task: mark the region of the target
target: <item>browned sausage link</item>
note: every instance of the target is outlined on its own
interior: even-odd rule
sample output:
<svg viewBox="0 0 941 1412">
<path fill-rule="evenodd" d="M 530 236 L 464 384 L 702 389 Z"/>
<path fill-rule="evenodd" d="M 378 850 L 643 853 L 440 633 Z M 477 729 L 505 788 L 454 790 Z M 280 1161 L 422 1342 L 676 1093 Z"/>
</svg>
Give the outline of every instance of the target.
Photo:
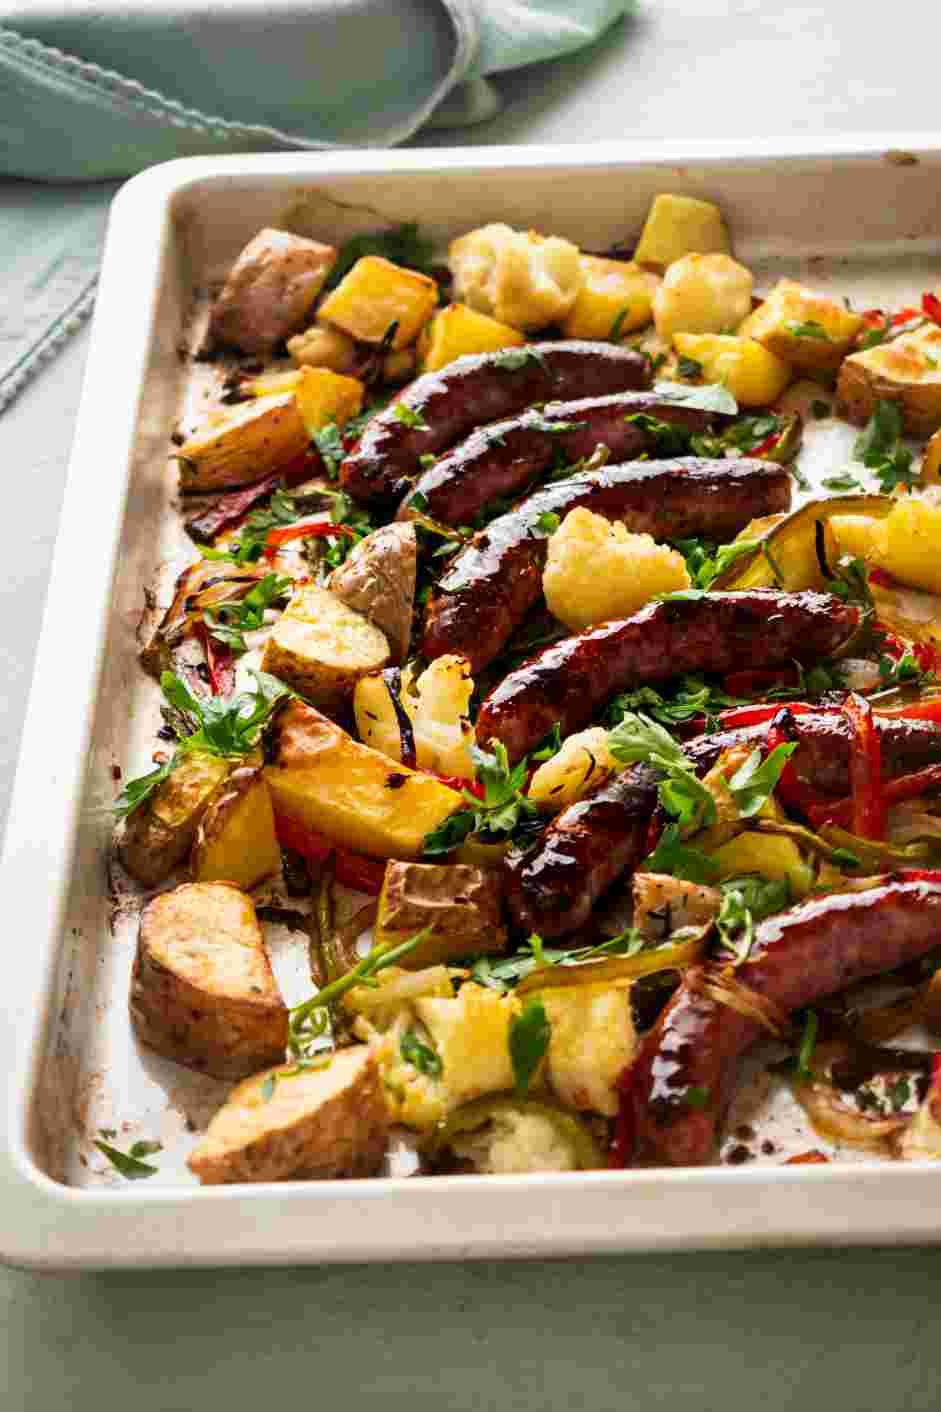
<svg viewBox="0 0 941 1412">
<path fill-rule="evenodd" d="M 429 661 L 448 652 L 466 657 L 476 672 L 495 658 L 541 595 L 546 533 L 539 525 L 546 512 L 563 516 L 575 507 L 586 507 L 609 520 L 624 523 L 631 531 L 648 533 L 660 541 L 702 534 L 719 541 L 730 539 L 752 519 L 788 509 L 792 490 L 787 469 L 757 460 L 680 459 L 614 466 L 574 476 L 535 492 L 512 511 L 492 521 L 457 556 L 429 600 L 422 649 Z"/>
<path fill-rule="evenodd" d="M 422 375 L 394 403 L 369 421 L 356 451 L 344 461 L 340 474 L 344 490 L 360 501 L 392 502 L 408 490 L 408 478 L 418 473 L 420 455 L 437 455 L 468 435 L 476 426 L 514 415 L 537 403 L 642 389 L 650 384 L 649 362 L 635 351 L 587 341 L 561 341 L 536 344 L 523 348 L 461 357 L 440 371 Z"/>
<path fill-rule="evenodd" d="M 605 784 L 586 799 L 573 804 L 561 812 L 533 847 L 508 859 L 505 872 L 507 901 L 519 926 L 548 938 L 576 929 L 586 921 L 596 900 L 606 891 L 623 871 L 633 871 L 647 851 L 648 828 L 657 802 L 658 772 L 636 763 Z"/>
<path fill-rule="evenodd" d="M 877 976 L 924 955 L 937 945 L 941 918 L 941 873 L 929 874 L 901 873 L 864 891 L 812 899 L 758 925 L 749 960 L 735 970 L 738 982 L 786 1012 L 809 1005 L 854 983 Z M 708 1161 L 714 1149 L 717 1129 L 726 1110 L 740 1055 L 760 1036 L 761 1026 L 703 993 L 704 973 L 698 968 L 691 970 L 644 1043 L 633 1070 L 632 1088 L 640 1159 L 660 1165 L 700 1165 Z"/>
<path fill-rule="evenodd" d="M 685 405 L 659 393 L 629 393 L 547 405 L 542 412 L 531 409 L 521 416 L 479 428 L 420 477 L 398 511 L 400 520 L 419 511 L 442 523 L 465 526 L 498 497 L 516 497 L 557 465 L 570 465 L 593 454 L 599 444 L 607 448 L 615 462 L 627 461 L 656 448 L 656 436 L 632 418 L 644 416 L 679 427 L 692 434 L 702 434 L 728 418 Z"/>
<path fill-rule="evenodd" d="M 631 618 L 605 623 L 547 648 L 505 678 L 484 702 L 475 725 L 479 742 L 502 741 L 512 762 L 522 758 L 558 721 L 563 738 L 589 722 L 603 703 L 616 691 L 686 673 L 725 673 L 744 660 L 756 668 L 829 655 L 845 641 L 858 623 L 859 609 L 829 594 L 758 589 L 742 592 L 680 595 L 649 604 Z"/>
<path fill-rule="evenodd" d="M 561 811 L 526 852 L 513 857 L 507 868 L 509 906 L 519 926 L 549 939 L 583 926 L 597 900 L 623 873 L 634 869 L 643 860 L 647 829 L 657 799 L 654 787 L 640 791 L 639 766 L 631 766 L 587 797 Z M 840 717 L 812 714 L 796 718 L 799 747 L 792 760 L 799 774 L 812 780 L 813 787 L 840 796 L 848 791 L 849 725 Z M 882 749 L 883 771 L 887 777 L 905 774 L 941 760 L 941 726 L 928 722 L 876 718 Z M 742 745 L 757 745 L 768 735 L 767 723 L 698 737 L 683 747 L 701 776 L 713 766 L 723 751 Z M 625 848 L 619 849 L 619 831 L 624 836 Z M 636 854 L 635 843 L 639 838 L 641 852 Z"/>
<path fill-rule="evenodd" d="M 587 797 L 559 813 L 533 845 L 510 860 L 507 870 L 508 903 L 519 926 L 548 938 L 560 936 L 584 924 L 596 902 L 621 874 L 634 868 L 644 855 L 636 852 L 636 840 L 643 844 L 656 800 L 656 789 L 639 790 L 633 766 Z M 800 749 L 792 760 L 800 775 L 809 778 L 817 791 L 842 796 L 848 791 L 849 725 L 839 716 L 821 713 L 801 716 L 795 720 Z M 875 717 L 881 740 L 883 772 L 888 779 L 941 761 L 941 727 L 929 722 L 887 719 Z M 726 749 L 760 743 L 768 733 L 768 723 L 700 736 L 684 746 L 700 775 L 706 772 Z"/>
</svg>

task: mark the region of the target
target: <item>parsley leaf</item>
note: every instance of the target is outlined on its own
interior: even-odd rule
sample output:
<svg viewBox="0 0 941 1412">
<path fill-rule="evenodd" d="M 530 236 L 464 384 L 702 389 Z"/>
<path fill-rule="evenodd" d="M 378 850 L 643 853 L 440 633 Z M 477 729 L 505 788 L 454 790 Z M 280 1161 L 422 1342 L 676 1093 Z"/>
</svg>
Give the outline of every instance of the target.
<svg viewBox="0 0 941 1412">
<path fill-rule="evenodd" d="M 212 637 L 241 655 L 248 650 L 243 634 L 247 631 L 257 630 L 264 626 L 265 611 L 290 591 L 293 583 L 292 579 L 272 573 L 265 576 L 239 601 L 221 603 L 214 609 L 204 609 L 203 618 Z"/>
<path fill-rule="evenodd" d="M 492 754 L 474 746 L 470 747 L 477 780 L 483 789 L 483 800 L 465 789 L 463 796 L 469 808 L 452 815 L 424 838 L 423 854 L 429 857 L 438 856 L 449 852 L 473 832 L 498 838 L 516 835 L 541 820 L 537 806 L 523 794 L 528 775 L 529 761 L 525 756 L 514 768 L 510 769 L 505 745 L 494 740 Z"/>
<path fill-rule="evenodd" d="M 784 909 L 790 901 L 790 887 L 785 879 L 768 879 L 756 874 L 729 879 L 719 884 L 722 895 L 722 902 L 716 925 L 720 938 L 738 965 L 747 960 L 754 938 L 754 926 L 755 922 Z"/>
<path fill-rule="evenodd" d="M 365 256 L 380 256 L 395 264 L 427 274 L 434 272 L 432 243 L 420 235 L 418 223 L 404 223 L 394 228 L 355 236 L 343 244 L 339 251 L 336 262 L 325 285 L 326 291 L 335 288 L 357 261 Z"/>
<path fill-rule="evenodd" d="M 161 1150 L 161 1144 L 144 1142 L 135 1143 L 129 1153 L 125 1153 L 105 1142 L 95 1139 L 93 1144 L 108 1160 L 115 1169 L 127 1180 L 135 1180 L 150 1177 L 158 1172 L 158 1167 L 140 1160 L 142 1156 Z"/>
<path fill-rule="evenodd" d="M 537 362 L 548 372 L 548 367 L 543 353 L 532 346 L 511 347 L 500 350 L 492 355 L 492 362 L 495 367 L 505 371 L 517 371 L 524 367 L 531 362 Z"/>
<path fill-rule="evenodd" d="M 815 1076 L 811 1067 L 811 1063 L 816 1046 L 819 1027 L 819 1019 L 815 1011 L 808 1010 L 805 1017 L 805 1021 L 796 1061 L 796 1075 L 801 1081 L 810 1082 L 814 1080 Z"/>
<path fill-rule="evenodd" d="M 795 337 L 810 338 L 830 342 L 830 336 L 819 322 L 812 320 L 802 322 L 794 321 L 788 322 L 786 326 Z"/>
<path fill-rule="evenodd" d="M 398 421 L 408 428 L 424 431 L 429 430 L 428 425 L 419 411 L 410 407 L 403 402 L 397 402 L 392 409 L 393 414 Z"/>
<path fill-rule="evenodd" d="M 527 1094 L 532 1080 L 547 1050 L 551 1036 L 551 1029 L 543 1002 L 537 999 L 529 1001 L 521 1013 L 512 1019 L 509 1029 L 509 1047 L 514 1076 L 514 1085 L 517 1096 L 521 1098 Z"/>
<path fill-rule="evenodd" d="M 336 421 L 330 421 L 320 430 L 315 433 L 313 439 L 322 457 L 329 477 L 334 481 L 338 478 L 340 467 L 346 455 L 345 447 Z"/>
<path fill-rule="evenodd" d="M 616 342 L 620 341 L 622 325 L 629 314 L 630 304 L 625 304 L 615 317 L 608 335 L 608 341 L 612 342 Z"/>
<path fill-rule="evenodd" d="M 899 485 L 912 486 L 917 478 L 913 468 L 913 453 L 901 444 L 902 428 L 902 416 L 898 403 L 881 399 L 876 404 L 873 414 L 854 446 L 854 458 L 874 472 L 884 493 L 888 494 Z"/>
<path fill-rule="evenodd" d="M 687 1105 L 696 1109 L 705 1109 L 709 1104 L 711 1100 L 710 1092 L 708 1088 L 700 1086 L 691 1086 L 685 1091 L 684 1099 Z"/>
<path fill-rule="evenodd" d="M 753 540 L 737 541 L 717 547 L 699 537 L 674 542 L 674 546 L 686 559 L 687 568 L 695 588 L 701 590 L 709 590 L 717 578 L 725 574 L 729 568 L 741 558 L 753 555 L 760 547 L 760 542 Z"/>
<path fill-rule="evenodd" d="M 664 873 L 699 884 L 713 883 L 719 871 L 718 865 L 701 850 L 684 844 L 680 838 L 680 830 L 678 824 L 671 824 L 665 828 L 655 849 L 642 863 L 643 871 Z"/>
<path fill-rule="evenodd" d="M 625 422 L 637 425 L 640 430 L 648 436 L 657 455 L 662 457 L 681 456 L 690 450 L 691 433 L 687 428 L 666 422 L 648 414 L 638 413 L 626 417 Z"/>
<path fill-rule="evenodd" d="M 620 694 L 609 703 L 606 714 L 609 725 L 617 725 L 626 713 L 640 709 L 653 719 L 668 726 L 686 722 L 702 714 L 709 721 L 719 710 L 743 704 L 743 699 L 729 695 L 700 676 L 684 675 L 668 697 L 650 687 L 641 687 L 634 691 Z"/>
<path fill-rule="evenodd" d="M 728 415 L 735 415 L 738 411 L 738 402 L 723 384 L 709 384 L 701 386 L 687 387 L 677 383 L 663 382 L 655 385 L 653 393 L 671 402 L 698 409 Z"/>
<path fill-rule="evenodd" d="M 861 482 L 849 472 L 824 478 L 821 483 L 825 488 L 837 492 L 850 492 L 861 489 Z"/>
<path fill-rule="evenodd" d="M 729 788 L 735 800 L 741 818 L 752 818 L 773 794 L 785 766 L 797 747 L 796 743 L 778 745 L 763 761 L 760 749 L 753 750 L 743 764 L 729 780 Z"/>
<path fill-rule="evenodd" d="M 400 1043 L 400 1054 L 404 1061 L 410 1064 L 428 1077 L 439 1078 L 443 1071 L 443 1062 L 436 1049 L 423 1041 L 413 1029 L 409 1029 L 402 1036 Z"/>
<path fill-rule="evenodd" d="M 686 829 L 710 824 L 715 817 L 715 803 L 709 791 L 696 776 L 693 764 L 680 746 L 662 725 L 643 714 L 627 712 L 620 723 L 608 733 L 608 748 L 614 759 L 623 764 L 642 761 L 666 775 L 659 785 L 659 800 L 667 812 L 678 819 L 680 827 Z"/>
<path fill-rule="evenodd" d="M 903 1076 L 896 1080 L 888 1089 L 888 1096 L 893 1112 L 900 1112 L 909 1100 L 911 1096 L 911 1082 Z"/>
<path fill-rule="evenodd" d="M 539 515 L 536 522 L 538 528 L 547 535 L 552 535 L 559 527 L 561 523 L 561 519 L 559 515 L 553 512 L 547 511 Z"/>
</svg>

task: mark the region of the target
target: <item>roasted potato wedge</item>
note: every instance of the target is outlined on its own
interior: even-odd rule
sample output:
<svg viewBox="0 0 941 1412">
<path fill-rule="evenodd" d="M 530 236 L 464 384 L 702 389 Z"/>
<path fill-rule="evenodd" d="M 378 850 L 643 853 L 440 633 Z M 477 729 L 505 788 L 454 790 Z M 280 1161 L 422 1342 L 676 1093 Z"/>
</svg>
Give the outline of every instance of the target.
<svg viewBox="0 0 941 1412">
<path fill-rule="evenodd" d="M 428 776 L 391 763 L 385 756 L 357 742 L 317 710 L 294 700 L 281 712 L 274 730 L 274 763 L 265 770 L 276 813 L 334 840 L 342 846 L 376 858 L 414 858 L 420 855 L 425 837 L 463 804 L 460 793 Z"/>
<path fill-rule="evenodd" d="M 380 528 L 361 541 L 351 556 L 331 574 L 328 584 L 329 590 L 351 609 L 362 615 L 382 633 L 388 642 L 392 664 L 400 665 L 407 657 L 412 628 L 417 566 L 417 540 L 414 524 L 406 522 L 395 522 Z"/>
<path fill-rule="evenodd" d="M 231 768 L 231 762 L 204 751 L 193 751 L 181 756 L 172 772 L 137 809 L 126 818 L 117 839 L 117 851 L 120 862 L 136 880 L 149 887 L 155 886 L 164 880 L 189 854 L 203 816 L 223 787 Z"/>
<path fill-rule="evenodd" d="M 841 366 L 837 386 L 837 398 L 841 409 L 850 420 L 862 425 L 868 422 L 879 400 L 896 401 L 902 414 L 904 431 L 911 436 L 926 437 L 941 428 L 941 327 L 931 323 L 908 334 L 847 357 Z"/>
<path fill-rule="evenodd" d="M 413 970 L 475 954 L 501 952 L 507 943 L 501 915 L 501 895 L 498 875 L 475 867 L 459 864 L 431 864 L 391 861 L 386 868 L 375 932 L 376 944 L 404 941 L 431 925 L 435 933 L 401 960 L 403 968 Z"/>
<path fill-rule="evenodd" d="M 378 255 L 361 257 L 319 307 L 319 317 L 337 327 L 356 340 L 377 344 L 383 342 L 392 326 L 396 326 L 389 343 L 393 350 L 403 349 L 413 343 L 436 308 L 438 293 L 437 283 L 426 275 L 397 265 Z"/>
<path fill-rule="evenodd" d="M 603 727 L 595 726 L 568 736 L 558 752 L 538 766 L 531 778 L 527 792 L 529 798 L 547 813 L 557 813 L 599 786 L 619 768 L 607 745 L 608 731 Z"/>
<path fill-rule="evenodd" d="M 676 333 L 672 341 L 679 355 L 700 364 L 703 378 L 708 382 L 723 383 L 743 408 L 764 407 L 776 401 L 791 380 L 791 367 L 752 339 L 734 335 Z"/>
<path fill-rule="evenodd" d="M 342 375 L 328 369 L 305 366 L 298 370 L 294 395 L 309 436 L 313 437 L 331 423 L 342 429 L 350 419 L 361 411 L 365 389 L 363 382 L 356 378 Z"/>
<path fill-rule="evenodd" d="M 229 882 L 201 882 L 182 885 L 151 900 L 142 913 L 130 995 L 130 1015 L 139 1040 L 160 1054 L 186 1066 L 225 1079 L 240 1078 L 283 1057 L 288 1037 L 288 1013 L 272 973 L 252 901 Z"/>
<path fill-rule="evenodd" d="M 262 669 L 282 679 L 302 695 L 327 709 L 335 709 L 350 696 L 358 679 L 387 665 L 390 659 L 389 643 L 383 633 L 331 591 L 306 583 L 298 588 L 271 632 L 264 650 Z"/>
<path fill-rule="evenodd" d="M 658 284 L 657 278 L 634 262 L 607 259 L 583 254 L 580 258 L 582 281 L 572 308 L 561 327 L 565 337 L 603 340 L 618 339 L 649 324 L 652 317 L 652 300 Z"/>
<path fill-rule="evenodd" d="M 423 372 L 440 370 L 462 355 L 495 351 L 524 343 L 524 335 L 518 330 L 462 303 L 452 303 L 433 316 L 420 335 L 418 349 Z"/>
<path fill-rule="evenodd" d="M 356 1046 L 333 1054 L 321 1068 L 297 1071 L 296 1067 L 283 1066 L 255 1075 L 238 1086 L 210 1123 L 205 1134 L 187 1163 L 202 1184 L 275 1181 L 297 1178 L 345 1178 L 370 1176 L 379 1170 L 387 1149 L 390 1124 L 375 1057 L 367 1046 Z"/>
<path fill-rule="evenodd" d="M 281 862 L 280 849 L 276 838 L 272 803 L 262 769 L 248 767 L 234 770 L 219 795 L 211 802 L 199 825 L 191 854 L 190 867 L 192 877 L 197 882 L 228 881 L 248 891 L 263 879 L 278 872 Z"/>
<path fill-rule="evenodd" d="M 334 247 L 280 230 L 263 228 L 245 247 L 230 270 L 222 289 L 211 310 L 209 336 L 216 343 L 234 346 L 248 353 L 269 354 L 283 340 L 301 328 L 336 261 L 337 252 Z"/>
<path fill-rule="evenodd" d="M 847 309 L 841 301 L 810 290 L 794 281 L 782 278 L 774 287 L 767 298 L 747 317 L 738 330 L 740 336 L 753 339 L 790 366 L 807 374 L 835 372 L 863 325 L 862 317 Z"/>
<path fill-rule="evenodd" d="M 238 406 L 223 418 L 213 420 L 186 440 L 177 452 L 181 489 L 185 492 L 205 492 L 253 484 L 285 466 L 306 451 L 309 445 L 309 435 L 292 389 L 280 394 L 253 399 Z"/>
<path fill-rule="evenodd" d="M 634 259 L 639 264 L 661 273 L 676 260 L 690 253 L 729 252 L 731 248 L 728 233 L 719 208 L 711 202 L 685 196 L 661 194 L 653 199 L 638 245 L 634 252 Z"/>
</svg>

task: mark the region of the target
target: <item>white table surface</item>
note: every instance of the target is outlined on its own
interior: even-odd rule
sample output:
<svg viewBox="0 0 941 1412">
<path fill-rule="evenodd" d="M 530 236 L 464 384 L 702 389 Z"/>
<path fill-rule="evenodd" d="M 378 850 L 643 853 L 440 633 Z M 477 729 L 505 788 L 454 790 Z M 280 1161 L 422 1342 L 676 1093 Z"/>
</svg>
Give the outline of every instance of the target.
<svg viewBox="0 0 941 1412">
<path fill-rule="evenodd" d="M 0 1269 L 0 1405 L 5 1412 L 131 1408 L 138 1412 L 188 1412 L 201 1405 L 241 1409 L 267 1402 L 313 1406 L 326 1399 L 396 1412 L 450 1409 L 712 1409 L 886 1409 L 936 1409 L 939 1365 L 935 1281 L 941 1265 L 937 1251 L 819 1251 L 659 1256 L 560 1263 L 54 1277 Z M 899 0 L 887 10 L 855 0 L 786 4 L 754 0 L 644 0 L 640 17 L 616 29 L 590 53 L 499 80 L 505 112 L 480 128 L 422 138 L 426 144 L 703 138 L 832 132 L 929 132 L 939 123 L 938 60 L 941 25 L 931 0 Z M 9 489 L 0 645 L 0 818 L 5 818 L 87 342 L 83 334 L 0 420 L 0 460 Z M 6 946 L 28 945 L 28 937 L 7 929 Z"/>
</svg>

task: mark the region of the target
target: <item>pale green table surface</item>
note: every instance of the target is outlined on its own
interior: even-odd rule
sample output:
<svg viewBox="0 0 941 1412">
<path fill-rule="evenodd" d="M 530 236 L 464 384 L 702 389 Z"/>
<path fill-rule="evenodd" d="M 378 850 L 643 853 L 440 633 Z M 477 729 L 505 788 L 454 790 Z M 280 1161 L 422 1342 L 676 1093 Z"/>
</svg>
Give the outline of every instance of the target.
<svg viewBox="0 0 941 1412">
<path fill-rule="evenodd" d="M 195 1408 L 375 1407 L 397 1412 L 500 1409 L 624 1409 L 866 1412 L 937 1408 L 941 1352 L 935 1303 L 941 1253 L 932 1250 L 820 1251 L 670 1255 L 564 1262 L 54 1277 L 0 1269 L 0 1407 L 1 1411 L 190 1412 Z M 889 13 L 848 0 L 784 5 L 756 0 L 647 0 L 640 21 L 613 34 L 595 53 L 500 81 L 511 103 L 503 115 L 472 135 L 480 142 L 714 136 L 888 130 L 898 133 L 937 126 L 937 21 L 927 0 L 898 0 Z M 84 334 L 0 421 L 0 456 L 8 491 L 0 665 L 0 815 L 5 815 L 87 341 Z M 29 943 L 19 927 L 6 929 L 8 949 Z"/>
</svg>

